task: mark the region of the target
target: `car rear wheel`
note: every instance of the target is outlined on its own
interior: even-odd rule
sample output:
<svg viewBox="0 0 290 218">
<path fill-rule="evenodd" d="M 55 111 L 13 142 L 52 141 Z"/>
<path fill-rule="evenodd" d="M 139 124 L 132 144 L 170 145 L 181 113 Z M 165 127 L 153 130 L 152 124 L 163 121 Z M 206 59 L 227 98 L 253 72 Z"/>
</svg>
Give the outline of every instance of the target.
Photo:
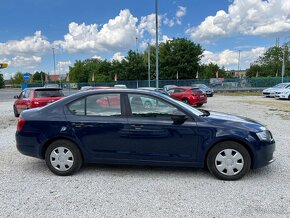
<svg viewBox="0 0 290 218">
<path fill-rule="evenodd" d="M 288 100 L 290 100 L 290 95 L 289 93 Z"/>
<path fill-rule="evenodd" d="M 199 103 L 198 102 L 197 107 L 201 107 L 203 104 L 204 103 Z"/>
<path fill-rule="evenodd" d="M 48 167 L 54 174 L 61 176 L 67 176 L 71 175 L 76 172 L 81 168 L 82 164 L 82 157 L 79 150 L 76 145 L 69 141 L 65 140 L 57 140 L 50 144 L 47 149 L 45 155 L 45 160 Z"/>
<path fill-rule="evenodd" d="M 226 141 L 228 142 L 223 142 L 216 145 L 211 149 L 207 157 L 207 165 L 210 172 L 215 176 L 220 179 L 225 180 L 237 180 L 241 178 L 250 170 L 251 162 L 251 158 L 249 153 L 246 148 L 242 145 L 236 142 L 230 141 Z"/>
<path fill-rule="evenodd" d="M 19 114 L 17 110 L 15 104 L 13 107 L 14 115 L 15 117 L 19 117 Z"/>
<path fill-rule="evenodd" d="M 183 102 L 187 104 L 189 104 L 189 103 L 188 99 L 184 98 L 186 99 L 182 99 L 182 103 Z"/>
</svg>

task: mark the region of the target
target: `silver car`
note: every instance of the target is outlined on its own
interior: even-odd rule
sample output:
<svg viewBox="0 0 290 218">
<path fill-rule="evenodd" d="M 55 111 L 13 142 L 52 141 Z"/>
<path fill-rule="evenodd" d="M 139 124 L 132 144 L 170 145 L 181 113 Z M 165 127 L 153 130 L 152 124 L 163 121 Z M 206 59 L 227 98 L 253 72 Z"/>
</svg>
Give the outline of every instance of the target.
<svg viewBox="0 0 290 218">
<path fill-rule="evenodd" d="M 290 100 L 290 86 L 287 88 L 285 88 L 278 91 L 276 91 L 275 96 L 275 98 L 282 99 L 286 99 Z"/>
<path fill-rule="evenodd" d="M 289 86 L 290 88 L 290 83 L 280 83 L 270 88 L 264 89 L 263 91 L 263 95 L 266 97 L 275 97 L 277 91 L 278 93 L 280 92 L 284 89 L 288 88 Z"/>
<path fill-rule="evenodd" d="M 213 89 L 212 89 L 209 87 L 203 84 L 192 84 L 193 87 L 196 87 L 203 91 L 208 97 L 213 97 L 214 92 Z"/>
</svg>

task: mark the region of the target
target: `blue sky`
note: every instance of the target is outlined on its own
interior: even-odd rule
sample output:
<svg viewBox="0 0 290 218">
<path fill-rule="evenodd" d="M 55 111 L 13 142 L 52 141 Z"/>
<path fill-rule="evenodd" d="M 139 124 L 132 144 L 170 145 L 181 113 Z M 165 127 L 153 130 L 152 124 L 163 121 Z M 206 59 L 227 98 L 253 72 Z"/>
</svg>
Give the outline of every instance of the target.
<svg viewBox="0 0 290 218">
<path fill-rule="evenodd" d="M 33 72 L 42 70 L 54 74 L 52 48 L 55 48 L 56 68 L 56 73 L 68 73 L 68 67 L 73 65 L 76 60 L 83 60 L 89 58 L 98 58 L 110 60 L 114 59 L 121 60 L 129 49 L 136 50 L 136 36 L 138 50 L 145 50 L 147 43 L 155 43 L 155 0 L 108 0 L 104 1 L 88 0 L 77 1 L 73 0 L 59 0 L 55 1 L 41 0 L 2 0 L 0 6 L 0 62 L 8 63 L 9 67 L 0 71 L 8 78 L 16 72 Z M 238 50 L 241 50 L 240 64 L 241 69 L 245 69 L 271 46 L 275 45 L 276 38 L 280 36 L 280 43 L 289 41 L 290 31 L 290 0 L 284 0 L 198 0 L 158 0 L 159 5 L 160 41 L 170 40 L 174 37 L 184 37 L 202 45 L 205 50 L 202 62 L 206 63 L 213 62 L 228 69 L 238 69 Z"/>
</svg>

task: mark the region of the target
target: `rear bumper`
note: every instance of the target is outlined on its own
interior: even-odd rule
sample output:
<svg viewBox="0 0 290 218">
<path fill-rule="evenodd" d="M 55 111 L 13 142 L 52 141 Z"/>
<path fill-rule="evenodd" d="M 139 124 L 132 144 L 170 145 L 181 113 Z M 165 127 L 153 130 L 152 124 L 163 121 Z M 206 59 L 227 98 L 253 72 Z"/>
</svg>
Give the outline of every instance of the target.
<svg viewBox="0 0 290 218">
<path fill-rule="evenodd" d="M 258 168 L 271 164 L 275 159 L 273 155 L 276 147 L 274 140 L 273 142 L 263 143 L 263 144 L 256 152 L 254 160 L 252 167 L 254 169 Z"/>
<path fill-rule="evenodd" d="M 15 135 L 16 139 L 16 146 L 18 151 L 23 154 L 27 156 L 29 156 L 42 159 L 40 149 L 39 143 L 37 143 L 36 137 L 32 137 L 23 135 L 24 134 L 20 135 L 17 131 Z"/>
</svg>

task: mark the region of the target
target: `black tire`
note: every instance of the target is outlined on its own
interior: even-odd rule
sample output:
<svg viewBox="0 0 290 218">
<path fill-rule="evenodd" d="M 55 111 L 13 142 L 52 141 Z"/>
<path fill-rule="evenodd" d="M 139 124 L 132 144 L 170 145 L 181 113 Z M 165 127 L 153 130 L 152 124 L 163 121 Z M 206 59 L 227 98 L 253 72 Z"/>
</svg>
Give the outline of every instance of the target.
<svg viewBox="0 0 290 218">
<path fill-rule="evenodd" d="M 204 103 L 199 103 L 198 102 L 197 107 L 201 107 L 203 104 Z"/>
<path fill-rule="evenodd" d="M 290 100 L 290 95 L 289 93 L 288 100 Z"/>
<path fill-rule="evenodd" d="M 227 142 L 222 142 L 216 145 L 212 148 L 208 154 L 207 159 L 207 166 L 210 172 L 219 179 L 224 180 L 236 180 L 240 179 L 250 170 L 251 164 L 251 158 L 249 153 L 246 148 L 242 145 L 236 142 L 230 141 L 225 141 Z M 222 161 L 219 161 L 221 157 Z M 229 155 L 225 154 L 228 153 Z"/>
<path fill-rule="evenodd" d="M 145 101 L 144 106 L 145 109 L 151 109 L 152 107 L 152 103 L 149 101 Z"/>
<path fill-rule="evenodd" d="M 189 104 L 189 103 L 188 99 L 184 98 L 183 100 L 182 98 L 182 102 L 187 103 L 185 104 Z"/>
<path fill-rule="evenodd" d="M 209 95 L 209 97 L 213 97 L 214 94 L 213 93 Z"/>
<path fill-rule="evenodd" d="M 19 117 L 19 114 L 14 104 L 13 108 L 14 114 L 15 117 Z"/>
<path fill-rule="evenodd" d="M 48 147 L 45 153 L 45 160 L 48 167 L 54 174 L 61 176 L 68 176 L 73 174 L 78 171 L 81 167 L 83 162 L 81 154 L 79 150 L 75 144 L 67 140 L 58 140 L 53 142 L 48 146 Z"/>
</svg>

